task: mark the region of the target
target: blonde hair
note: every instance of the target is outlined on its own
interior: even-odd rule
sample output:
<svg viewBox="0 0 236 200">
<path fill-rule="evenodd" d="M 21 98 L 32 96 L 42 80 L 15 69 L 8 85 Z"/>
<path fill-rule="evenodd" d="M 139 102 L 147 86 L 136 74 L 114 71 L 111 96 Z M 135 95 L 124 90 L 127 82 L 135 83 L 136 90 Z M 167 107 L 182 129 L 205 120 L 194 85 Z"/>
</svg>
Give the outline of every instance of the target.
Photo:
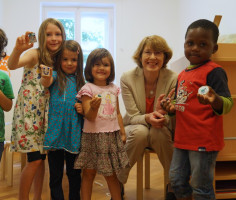
<svg viewBox="0 0 236 200">
<path fill-rule="evenodd" d="M 156 35 L 151 35 L 153 36 L 148 36 L 143 39 L 140 43 L 133 56 L 133 58 L 136 64 L 141 68 L 143 67 L 142 64 L 141 59 L 143 51 L 145 47 L 145 46 L 149 46 L 155 51 L 159 52 L 163 52 L 165 56 L 163 66 L 165 68 L 169 60 L 171 59 L 172 55 L 172 51 L 165 40 L 165 39 L 160 36 Z"/>
<path fill-rule="evenodd" d="M 62 45 L 66 38 L 66 37 L 64 28 L 62 24 L 59 20 L 52 18 L 47 18 L 47 19 L 43 21 L 39 29 L 38 36 L 38 41 L 39 45 L 38 49 L 39 53 L 39 64 L 44 64 L 48 66 L 54 66 L 57 59 L 58 54 L 61 50 L 61 46 L 55 53 L 54 51 L 53 55 L 52 55 L 47 48 L 46 43 L 46 29 L 49 23 L 57 26 L 61 31 L 62 37 Z"/>
</svg>

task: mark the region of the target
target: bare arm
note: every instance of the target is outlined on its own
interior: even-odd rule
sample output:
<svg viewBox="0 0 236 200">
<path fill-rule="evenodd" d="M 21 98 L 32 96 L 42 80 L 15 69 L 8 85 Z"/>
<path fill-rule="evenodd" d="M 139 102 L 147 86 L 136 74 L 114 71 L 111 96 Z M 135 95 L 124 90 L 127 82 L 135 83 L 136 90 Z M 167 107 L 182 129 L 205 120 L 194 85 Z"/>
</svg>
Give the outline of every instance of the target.
<svg viewBox="0 0 236 200">
<path fill-rule="evenodd" d="M 33 47 L 33 44 L 29 43 L 29 39 L 28 34 L 31 32 L 26 32 L 26 34 L 21 36 L 17 38 L 15 46 L 8 60 L 8 65 L 9 69 L 13 70 L 24 66 L 29 68 L 34 66 L 38 61 L 38 54 L 36 49 L 33 49 L 27 52 L 21 57 L 20 57 L 23 52 Z"/>
<path fill-rule="evenodd" d="M 82 115 L 84 115 L 84 113 L 83 108 L 81 103 L 75 103 L 75 105 L 74 106 L 77 112 L 78 113 Z"/>
<path fill-rule="evenodd" d="M 125 143 L 126 141 L 126 136 L 124 127 L 123 122 L 123 120 L 120 112 L 119 105 L 119 101 L 117 96 L 117 111 L 118 123 L 120 127 L 120 132 L 122 141 Z"/>
<path fill-rule="evenodd" d="M 7 98 L 0 89 L 0 106 L 4 111 L 8 111 L 7 112 L 11 110 L 12 106 L 12 99 Z"/>
<path fill-rule="evenodd" d="M 84 115 L 86 119 L 90 121 L 94 121 L 96 119 L 97 113 L 101 103 L 101 98 L 97 97 L 94 97 L 92 98 L 88 96 L 84 95 L 83 97 L 82 95 L 82 104 L 84 112 Z"/>
</svg>

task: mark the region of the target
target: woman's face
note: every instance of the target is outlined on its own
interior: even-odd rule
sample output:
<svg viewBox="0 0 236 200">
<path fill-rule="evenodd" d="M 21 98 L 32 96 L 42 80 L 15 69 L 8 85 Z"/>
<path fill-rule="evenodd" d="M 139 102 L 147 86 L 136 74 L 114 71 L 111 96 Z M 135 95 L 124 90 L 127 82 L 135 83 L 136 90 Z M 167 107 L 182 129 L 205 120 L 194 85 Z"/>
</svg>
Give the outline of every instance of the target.
<svg viewBox="0 0 236 200">
<path fill-rule="evenodd" d="M 143 68 L 145 71 L 154 72 L 158 71 L 162 68 L 164 61 L 165 57 L 163 52 L 159 52 L 155 51 L 148 45 L 144 48 L 141 58 L 141 61 Z"/>
</svg>

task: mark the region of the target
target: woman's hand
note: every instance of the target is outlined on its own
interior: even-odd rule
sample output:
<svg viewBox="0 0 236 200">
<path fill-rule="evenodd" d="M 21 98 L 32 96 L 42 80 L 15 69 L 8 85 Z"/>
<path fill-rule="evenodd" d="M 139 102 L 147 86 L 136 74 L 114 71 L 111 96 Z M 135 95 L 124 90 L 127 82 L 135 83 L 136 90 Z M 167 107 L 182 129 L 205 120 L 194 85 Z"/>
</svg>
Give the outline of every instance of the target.
<svg viewBox="0 0 236 200">
<path fill-rule="evenodd" d="M 78 113 L 82 115 L 84 114 L 82 104 L 80 103 L 75 103 L 75 105 L 74 106 L 77 112 Z"/>
<path fill-rule="evenodd" d="M 147 114 L 146 114 L 145 118 L 147 122 L 148 123 L 152 126 L 156 128 L 162 128 L 165 124 L 166 120 L 163 114 L 159 113 L 161 112 L 154 111 L 154 112 Z"/>
</svg>

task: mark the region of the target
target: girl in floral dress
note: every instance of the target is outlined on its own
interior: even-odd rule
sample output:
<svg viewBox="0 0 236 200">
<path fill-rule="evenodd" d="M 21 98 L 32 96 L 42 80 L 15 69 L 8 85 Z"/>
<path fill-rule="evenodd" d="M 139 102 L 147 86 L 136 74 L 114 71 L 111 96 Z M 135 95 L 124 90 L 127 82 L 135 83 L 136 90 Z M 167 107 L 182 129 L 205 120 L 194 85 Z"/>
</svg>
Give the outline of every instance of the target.
<svg viewBox="0 0 236 200">
<path fill-rule="evenodd" d="M 48 113 L 49 93 L 48 89 L 43 87 L 40 81 L 41 73 L 40 64 L 44 64 L 50 66 L 54 66 L 62 45 L 65 39 L 65 32 L 62 24 L 57 19 L 48 18 L 40 25 L 38 36 L 39 47 L 37 49 L 30 49 L 33 44 L 29 39 L 29 34 L 32 32 L 27 32 L 23 35 L 17 38 L 15 46 L 12 53 L 9 58 L 8 63 L 8 67 L 12 70 L 24 67 L 22 82 L 19 91 L 14 111 L 12 127 L 11 146 L 11 150 L 16 152 L 27 153 L 27 163 L 22 172 L 20 181 L 19 196 L 19 200 L 29 200 L 29 194 L 32 183 L 34 182 L 34 199 L 41 199 L 42 188 L 44 175 L 44 162 L 46 155 L 43 151 L 43 143 L 48 121 L 47 117 Z M 23 56 L 20 55 L 30 48 Z"/>
<path fill-rule="evenodd" d="M 81 189 L 81 196 L 83 200 L 91 200 L 93 181 L 95 177 L 96 173 L 102 174 L 106 180 L 113 200 L 121 200 L 120 184 L 116 175 L 120 170 L 129 166 L 128 158 L 123 145 L 126 141 L 126 137 L 119 108 L 118 96 L 121 90 L 116 86 L 112 82 L 115 76 L 114 62 L 110 52 L 102 48 L 100 49 L 96 49 L 89 54 L 85 69 L 85 77 L 88 82 L 82 87 L 77 96 L 82 102 L 83 109 L 85 118 L 81 142 L 81 148 L 80 153 L 77 157 L 75 163 L 75 169 L 83 169 L 83 173 Z"/>
</svg>

